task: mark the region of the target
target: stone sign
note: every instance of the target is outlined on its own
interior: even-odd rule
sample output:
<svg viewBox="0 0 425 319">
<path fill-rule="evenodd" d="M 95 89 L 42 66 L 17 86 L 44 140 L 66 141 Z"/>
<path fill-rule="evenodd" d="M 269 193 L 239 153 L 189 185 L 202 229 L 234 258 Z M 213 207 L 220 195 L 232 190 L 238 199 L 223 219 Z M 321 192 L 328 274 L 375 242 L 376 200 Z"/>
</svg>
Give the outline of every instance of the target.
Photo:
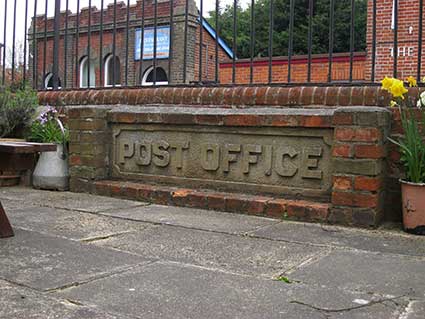
<svg viewBox="0 0 425 319">
<path fill-rule="evenodd" d="M 331 147 L 333 130 L 327 129 L 256 128 L 206 127 L 193 127 L 151 124 L 153 125 L 114 125 L 113 130 L 113 173 L 114 177 L 123 177 L 141 180 L 170 183 L 190 187 L 203 187 L 244 192 L 283 193 L 295 195 L 299 194 L 318 197 L 328 195 L 331 187 Z"/>
</svg>

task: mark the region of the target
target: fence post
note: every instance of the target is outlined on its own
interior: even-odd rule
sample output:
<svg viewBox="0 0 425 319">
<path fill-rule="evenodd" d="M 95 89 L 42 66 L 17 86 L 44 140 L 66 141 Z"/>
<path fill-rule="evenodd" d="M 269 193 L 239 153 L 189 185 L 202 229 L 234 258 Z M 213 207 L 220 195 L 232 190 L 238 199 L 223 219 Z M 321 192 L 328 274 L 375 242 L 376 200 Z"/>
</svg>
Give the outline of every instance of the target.
<svg viewBox="0 0 425 319">
<path fill-rule="evenodd" d="M 55 5 L 54 26 L 54 37 L 53 58 L 53 89 L 56 90 L 59 88 L 59 53 L 60 31 L 60 12 L 61 0 L 55 0 Z"/>
</svg>

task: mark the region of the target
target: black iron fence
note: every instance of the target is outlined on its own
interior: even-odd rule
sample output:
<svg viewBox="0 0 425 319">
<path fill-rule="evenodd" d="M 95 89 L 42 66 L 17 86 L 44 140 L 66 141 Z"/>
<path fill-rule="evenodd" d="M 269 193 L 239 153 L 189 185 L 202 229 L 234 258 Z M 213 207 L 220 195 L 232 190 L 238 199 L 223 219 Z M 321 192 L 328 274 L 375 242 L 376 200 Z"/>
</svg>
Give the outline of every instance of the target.
<svg viewBox="0 0 425 319">
<path fill-rule="evenodd" d="M 75 89 L 170 85 L 260 85 L 375 84 L 384 76 L 404 77 L 411 75 L 419 81 L 424 74 L 422 69 L 423 0 L 393 0 L 391 10 L 388 10 L 388 1 L 372 0 L 235 0 L 228 1 L 185 0 L 4 0 L 3 11 L 0 15 L 0 69 L 2 86 L 17 81 L 29 82 L 35 89 Z"/>
</svg>

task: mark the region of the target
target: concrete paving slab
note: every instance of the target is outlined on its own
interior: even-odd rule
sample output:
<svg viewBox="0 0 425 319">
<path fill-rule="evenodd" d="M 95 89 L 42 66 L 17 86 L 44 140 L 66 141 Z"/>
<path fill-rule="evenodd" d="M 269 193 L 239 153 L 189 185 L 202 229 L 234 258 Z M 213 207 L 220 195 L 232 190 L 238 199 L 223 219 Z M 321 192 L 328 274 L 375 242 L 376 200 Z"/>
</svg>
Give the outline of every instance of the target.
<svg viewBox="0 0 425 319">
<path fill-rule="evenodd" d="M 19 209 L 30 208 L 34 206 L 32 204 L 28 202 L 24 202 L 20 200 L 1 199 L 1 202 L 5 210 L 9 213 L 10 210 L 15 209 Z"/>
<path fill-rule="evenodd" d="M 374 252 L 391 253 L 416 256 L 425 256 L 425 237 L 409 235 L 400 232 L 379 230 L 364 230 L 333 226 L 302 223 L 286 222 L 281 223 L 252 232 L 250 235 L 273 239 L 305 243 L 311 243 L 321 245 L 329 245 L 343 247 L 347 247 Z"/>
<path fill-rule="evenodd" d="M 107 210 L 116 209 L 121 209 L 148 205 L 148 203 L 104 197 L 80 193 L 44 191 L 21 187 L 12 187 L 8 188 L 0 189 L 0 199 L 5 199 L 18 201 L 22 204 L 23 203 L 32 205 L 50 207 L 96 213 Z"/>
<path fill-rule="evenodd" d="M 182 228 L 170 226 L 155 226 L 140 232 L 130 233 L 95 242 L 97 244 L 130 252 L 149 258 L 181 262 L 219 269 L 242 274 L 257 275 L 271 277 L 275 277 L 288 270 L 320 254 L 324 254 L 328 249 L 288 243 L 256 239 L 245 237 Z"/>
<path fill-rule="evenodd" d="M 4 279 L 9 281 L 41 290 L 49 290 L 86 281 L 112 273 L 122 271 L 136 265 L 147 263 L 151 260 L 138 256 L 68 240 L 44 235 L 39 233 L 15 229 L 15 237 L 0 240 L 0 279 Z"/>
<path fill-rule="evenodd" d="M 75 304 L 69 302 L 64 299 L 55 299 L 39 293 L 32 290 L 10 284 L 4 281 L 0 280 L 0 318 L 15 319 L 43 319 L 50 318 L 73 319 L 120 319 L 131 318 L 118 315 L 112 315 L 94 308 Z"/>
<path fill-rule="evenodd" d="M 425 258 L 412 257 L 357 251 L 335 250 L 327 256 L 312 263 L 301 267 L 288 275 L 294 279 L 299 280 L 303 283 L 329 287 L 339 287 L 339 288 L 390 295 L 406 295 L 410 297 L 425 298 Z"/>
<path fill-rule="evenodd" d="M 28 230 L 32 230 L 46 234 L 76 240 L 91 240 L 97 238 L 102 238 L 133 231 L 139 231 L 150 226 L 141 222 L 133 222 L 97 215 L 46 207 L 40 207 L 35 206 L 31 207 L 16 209 L 8 209 L 8 216 L 13 226 Z"/>
<path fill-rule="evenodd" d="M 0 318 L 24 319 L 41 318 L 106 318 L 245 318 L 276 318 L 293 319 L 339 318 L 416 319 L 423 318 L 425 303 L 424 238 L 407 236 L 388 231 L 369 231 L 308 224 L 281 222 L 255 217 L 155 205 L 139 208 L 143 203 L 80 194 L 45 192 L 22 188 L 0 189 L 0 197 L 16 230 L 16 237 L 0 240 Z M 270 280 L 283 272 L 292 283 Z M 401 295 L 408 295 L 393 301 L 381 299 Z M 90 237 L 89 243 L 75 241 Z"/>
<path fill-rule="evenodd" d="M 164 224 L 181 226 L 191 228 L 228 233 L 242 234 L 251 231 L 257 230 L 269 225 L 273 225 L 279 222 L 274 219 L 219 212 L 206 210 L 164 206 L 158 205 L 150 205 L 150 206 L 126 209 L 112 210 L 101 213 L 104 215 L 119 217 L 133 220 Z"/>
<path fill-rule="evenodd" d="M 337 318 L 352 319 L 356 318 L 397 319 L 408 302 L 399 299 L 398 305 L 391 303 L 381 303 L 350 311 L 332 312 L 324 312 L 293 302 L 299 302 L 333 310 L 359 306 L 359 302 L 369 302 L 380 297 L 357 292 L 350 292 L 337 289 L 315 288 L 299 285 L 235 275 L 182 264 L 164 263 L 155 263 L 136 271 L 111 277 L 59 292 L 57 295 L 77 302 L 94 304 L 104 311 L 133 315 L 145 319 L 152 318 L 171 319 L 211 318 L 215 319 L 226 318 L 263 319 Z"/>
<path fill-rule="evenodd" d="M 401 319 L 423 319 L 425 316 L 425 301 L 423 300 L 415 300 L 410 302 L 405 311 L 400 318 Z"/>
</svg>

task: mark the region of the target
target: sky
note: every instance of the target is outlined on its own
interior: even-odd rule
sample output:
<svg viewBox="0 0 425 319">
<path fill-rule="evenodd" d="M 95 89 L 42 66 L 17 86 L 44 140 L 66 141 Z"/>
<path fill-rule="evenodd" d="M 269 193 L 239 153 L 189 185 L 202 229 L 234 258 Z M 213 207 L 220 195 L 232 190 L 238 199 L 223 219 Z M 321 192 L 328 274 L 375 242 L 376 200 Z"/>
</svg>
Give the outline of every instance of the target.
<svg viewBox="0 0 425 319">
<path fill-rule="evenodd" d="M 0 0 L 0 43 L 4 43 L 4 24 L 5 12 L 4 8 L 7 1 L 7 10 L 6 17 L 7 24 L 6 28 L 7 32 L 6 39 L 6 44 L 9 48 L 12 46 L 13 32 L 14 0 L 5 0 Z M 17 5 L 16 10 L 16 37 L 17 41 L 22 43 L 24 37 L 25 23 L 25 7 L 26 0 L 16 0 Z M 44 14 L 46 1 L 48 5 L 48 16 L 54 16 L 54 4 L 55 0 L 37 0 L 37 14 Z M 204 8 L 205 13 L 215 9 L 215 0 L 203 0 Z M 34 6 L 35 0 L 28 0 L 28 17 L 27 21 L 29 27 L 31 18 L 34 13 Z M 76 12 L 77 0 L 69 0 L 69 7 L 71 11 Z M 80 0 L 80 8 L 88 7 L 89 0 Z M 92 6 L 100 7 L 101 0 L 92 0 Z M 220 5 L 230 4 L 234 0 L 220 0 Z M 65 10 L 66 6 L 66 0 L 61 0 L 61 10 Z M 104 6 L 106 7 L 108 3 L 113 3 L 113 0 L 104 0 Z M 250 0 L 239 0 L 240 4 L 244 5 Z M 136 3 L 136 0 L 130 0 L 131 4 Z M 196 0 L 199 9 L 200 0 Z"/>
</svg>

